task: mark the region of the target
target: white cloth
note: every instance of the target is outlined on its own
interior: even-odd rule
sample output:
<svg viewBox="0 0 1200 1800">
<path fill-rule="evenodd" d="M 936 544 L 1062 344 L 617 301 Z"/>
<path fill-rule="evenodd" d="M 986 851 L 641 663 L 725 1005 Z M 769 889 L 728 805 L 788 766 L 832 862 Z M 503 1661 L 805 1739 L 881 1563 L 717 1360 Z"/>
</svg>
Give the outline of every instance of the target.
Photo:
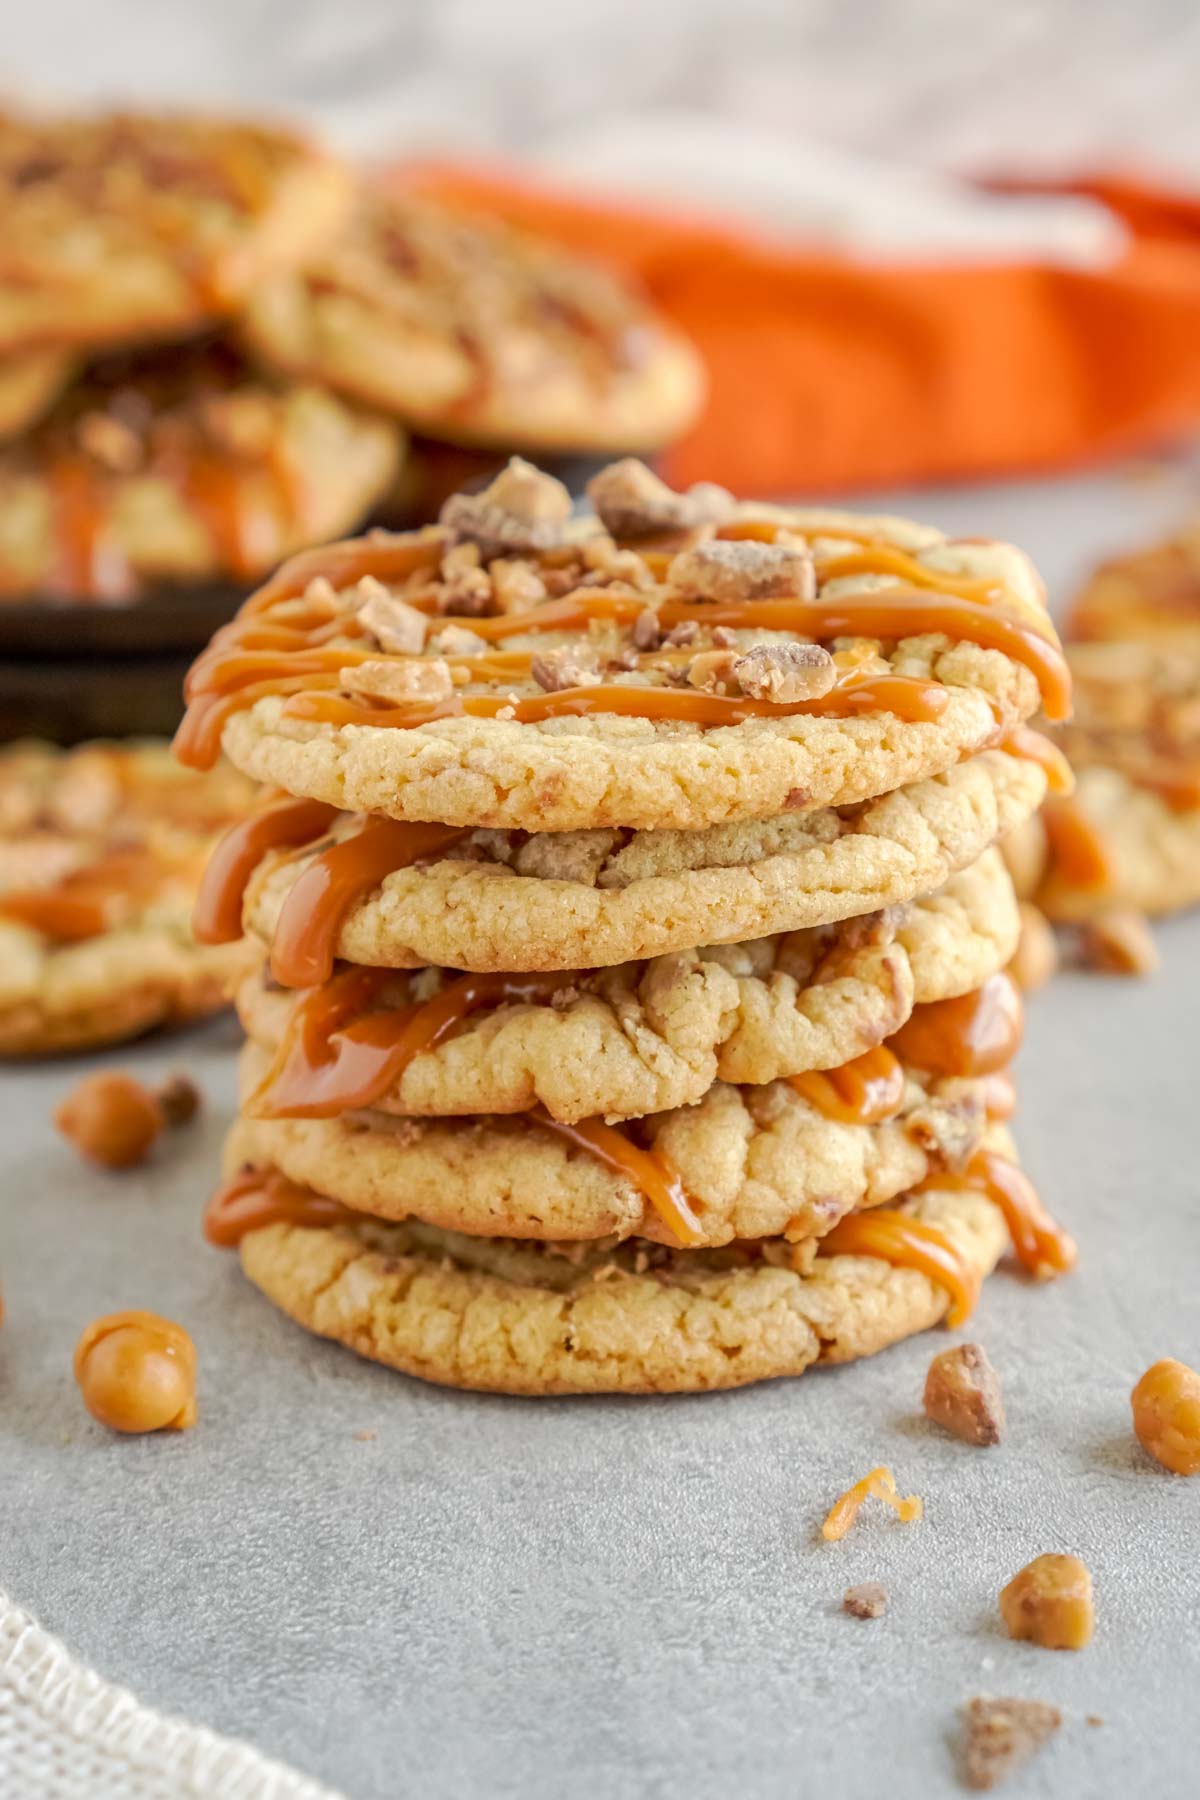
<svg viewBox="0 0 1200 1800">
<path fill-rule="evenodd" d="M 0 1793 L 4 1800 L 342 1800 L 337 1793 L 245 1745 L 143 1706 L 130 1691 L 99 1678 L 0 1591 Z"/>
</svg>

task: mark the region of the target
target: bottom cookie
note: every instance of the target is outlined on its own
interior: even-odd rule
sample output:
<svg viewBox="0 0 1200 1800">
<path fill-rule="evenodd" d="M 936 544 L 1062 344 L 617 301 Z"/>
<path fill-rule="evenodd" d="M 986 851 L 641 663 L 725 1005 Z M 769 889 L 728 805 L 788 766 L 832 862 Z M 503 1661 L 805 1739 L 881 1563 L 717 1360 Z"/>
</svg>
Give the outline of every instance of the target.
<svg viewBox="0 0 1200 1800">
<path fill-rule="evenodd" d="M 815 1254 L 815 1244 L 791 1246 L 773 1240 L 711 1252 L 676 1252 L 639 1242 L 560 1247 L 469 1237 L 412 1222 L 392 1227 L 337 1214 L 325 1225 L 278 1222 L 244 1232 L 238 1248 L 249 1279 L 295 1322 L 374 1361 L 437 1384 L 518 1395 L 686 1392 L 730 1388 L 870 1355 L 939 1322 L 955 1305 L 950 1285 L 877 1254 Z M 962 1189 L 919 1193 L 896 1212 L 870 1214 L 872 1225 L 910 1219 L 964 1288 L 972 1290 L 991 1272 L 1009 1240 L 1001 1210 L 979 1191 Z"/>
</svg>

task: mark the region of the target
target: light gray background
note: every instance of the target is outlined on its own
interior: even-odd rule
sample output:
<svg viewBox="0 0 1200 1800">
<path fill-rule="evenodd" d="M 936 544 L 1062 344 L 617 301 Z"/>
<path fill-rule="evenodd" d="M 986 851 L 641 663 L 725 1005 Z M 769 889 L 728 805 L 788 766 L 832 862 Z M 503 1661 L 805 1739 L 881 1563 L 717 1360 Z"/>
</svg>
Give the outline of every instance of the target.
<svg viewBox="0 0 1200 1800">
<path fill-rule="evenodd" d="M 1143 1458 L 1130 1434 L 1127 1392 L 1141 1370 L 1166 1353 L 1200 1365 L 1200 1200 L 1195 1147 L 1200 919 L 1163 927 L 1164 974 L 1146 983 L 1068 976 L 1034 1001 L 1021 1065 L 1020 1139 L 1045 1198 L 1082 1244 L 1075 1277 L 1040 1291 L 1005 1269 L 989 1285 L 974 1325 L 1004 1377 L 1011 1432 L 1002 1448 L 982 1453 L 928 1431 L 920 1416 L 920 1387 L 937 1332 L 856 1367 L 718 1397 L 535 1403 L 441 1392 L 367 1365 L 291 1327 L 197 1233 L 233 1100 L 233 1024 L 111 1057 L 151 1075 L 186 1066 L 206 1091 L 207 1118 L 143 1171 L 108 1177 L 85 1170 L 52 1132 L 50 1109 L 81 1072 L 70 1063 L 6 1073 L 0 1098 L 5 1175 L 0 1240 L 8 1318 L 0 1337 L 0 1583 L 84 1658 L 152 1702 L 256 1743 L 363 1800 L 404 1796 L 652 1796 L 923 1800 L 953 1792 L 958 1704 L 976 1691 L 1044 1697 L 1065 1707 L 1066 1729 L 1014 1792 L 1181 1800 L 1196 1794 L 1200 1483 L 1169 1478 Z M 1182 470 L 925 496 L 912 505 L 954 528 L 1016 535 L 1064 589 L 1090 556 L 1168 520 L 1195 479 Z M 69 1373 L 75 1335 L 98 1312 L 147 1306 L 183 1321 L 199 1347 L 201 1421 L 182 1436 L 119 1440 L 86 1417 Z M 1030 1556 L 1049 1549 L 1082 1553 L 1097 1581 L 1098 1636 L 1078 1657 L 1008 1643 L 997 1626 L 996 1592 Z M 880 1461 L 926 1500 L 925 1522 L 906 1528 L 872 1507 L 840 1547 L 819 1541 L 818 1522 L 840 1489 Z M 847 1584 L 879 1577 L 892 1595 L 887 1618 L 859 1624 L 838 1611 Z"/>
</svg>

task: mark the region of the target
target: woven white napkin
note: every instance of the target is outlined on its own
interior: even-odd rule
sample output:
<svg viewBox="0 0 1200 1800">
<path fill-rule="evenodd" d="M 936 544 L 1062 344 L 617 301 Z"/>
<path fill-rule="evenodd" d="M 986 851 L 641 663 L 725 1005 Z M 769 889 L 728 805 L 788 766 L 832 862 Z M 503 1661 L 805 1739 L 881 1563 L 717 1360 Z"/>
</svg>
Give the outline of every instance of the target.
<svg viewBox="0 0 1200 1800">
<path fill-rule="evenodd" d="M 82 1664 L 0 1591 L 0 1793 L 4 1800 L 343 1800 L 337 1793 L 242 1744 L 145 1707 L 127 1690 L 104 1680 Z"/>
</svg>

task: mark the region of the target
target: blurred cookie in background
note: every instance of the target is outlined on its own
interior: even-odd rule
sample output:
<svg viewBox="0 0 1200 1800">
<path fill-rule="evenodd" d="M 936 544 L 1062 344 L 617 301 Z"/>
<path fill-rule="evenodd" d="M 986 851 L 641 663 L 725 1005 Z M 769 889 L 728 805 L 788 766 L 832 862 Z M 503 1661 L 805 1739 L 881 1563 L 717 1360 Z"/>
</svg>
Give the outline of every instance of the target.
<svg viewBox="0 0 1200 1800">
<path fill-rule="evenodd" d="M 159 583 L 253 582 L 294 551 L 354 528 L 394 481 L 402 458 L 402 436 L 396 424 L 348 404 L 329 390 L 306 383 L 279 383 L 257 375 L 228 342 L 214 338 L 109 354 L 92 360 L 30 432 L 0 448 L 0 601 L 36 597 L 112 603 L 134 600 Z"/>
<path fill-rule="evenodd" d="M 400 194 L 364 191 L 345 231 L 312 259 L 255 286 L 240 329 L 252 354 L 289 375 L 317 380 L 395 416 L 417 433 L 444 442 L 570 454 L 656 449 L 685 431 L 697 415 L 705 384 L 692 347 L 622 282 L 567 252 L 501 225 Z"/>
<path fill-rule="evenodd" d="M 199 880 L 215 838 L 251 807 L 255 786 L 225 764 L 200 777 L 177 766 L 165 742 L 91 745 L 67 753 L 33 742 L 0 751 L 0 1056 L 35 1056 L 114 1043 L 159 1026 L 203 1017 L 223 1007 L 252 960 L 241 944 L 201 948 L 191 936 L 191 913 Z"/>
<path fill-rule="evenodd" d="M 314 252 L 335 230 L 350 203 L 352 183 L 348 170 L 316 146 L 285 129 L 214 118 L 117 112 L 94 115 L 31 116 L 9 113 L 0 118 L 0 352 L 26 346 L 83 348 L 189 334 L 232 314 L 271 271 Z"/>
<path fill-rule="evenodd" d="M 1146 639 L 1159 643 L 1200 642 L 1200 519 L 1158 543 L 1104 562 L 1094 571 L 1074 601 L 1067 618 L 1066 635 L 1075 640 L 1115 639 Z"/>
</svg>

